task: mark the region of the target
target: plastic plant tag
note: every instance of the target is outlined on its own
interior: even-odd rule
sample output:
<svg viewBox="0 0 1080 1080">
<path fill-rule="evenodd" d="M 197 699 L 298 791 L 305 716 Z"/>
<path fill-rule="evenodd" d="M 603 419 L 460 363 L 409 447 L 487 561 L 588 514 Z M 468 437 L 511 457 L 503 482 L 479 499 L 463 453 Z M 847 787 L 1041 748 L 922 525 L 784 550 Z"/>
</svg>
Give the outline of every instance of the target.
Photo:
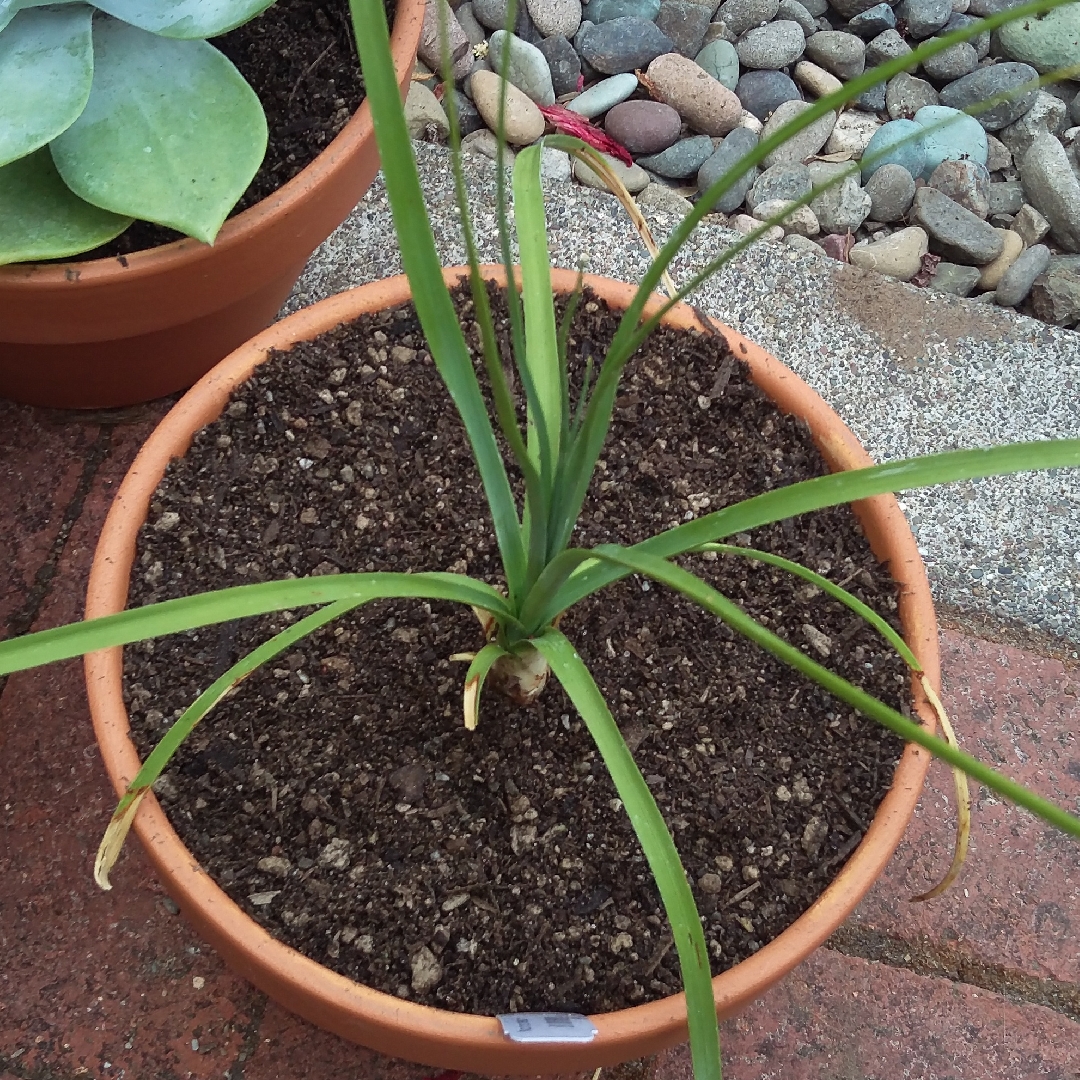
<svg viewBox="0 0 1080 1080">
<path fill-rule="evenodd" d="M 596 1026 L 585 1015 L 570 1013 L 521 1013 L 497 1015 L 496 1019 L 500 1022 L 505 1035 L 513 1041 L 521 1043 L 548 1043 L 591 1042 L 598 1032 Z"/>
</svg>

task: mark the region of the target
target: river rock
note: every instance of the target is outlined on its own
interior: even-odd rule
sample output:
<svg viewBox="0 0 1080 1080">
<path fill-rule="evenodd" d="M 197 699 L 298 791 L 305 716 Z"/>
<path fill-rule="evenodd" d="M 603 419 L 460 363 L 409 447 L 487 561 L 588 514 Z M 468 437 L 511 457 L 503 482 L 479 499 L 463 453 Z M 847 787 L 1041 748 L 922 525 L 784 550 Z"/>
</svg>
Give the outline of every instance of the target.
<svg viewBox="0 0 1080 1080">
<path fill-rule="evenodd" d="M 1035 101 L 1037 90 L 1035 85 L 1020 93 L 1018 88 L 1037 79 L 1039 74 L 1028 64 L 1005 62 L 978 69 L 943 88 L 941 92 L 941 103 L 961 111 L 982 102 L 1001 97 L 1002 99 L 987 110 L 979 112 L 976 119 L 986 131 L 998 131 L 1017 120 L 1029 110 Z"/>
<path fill-rule="evenodd" d="M 494 72 L 505 76 L 509 81 L 538 105 L 550 106 L 556 103 L 550 69 L 544 55 L 539 48 L 514 35 L 500 30 L 490 36 L 488 58 Z M 502 70 L 504 51 L 508 48 L 506 70 Z"/>
<path fill-rule="evenodd" d="M 858 229 L 870 214 L 872 199 L 859 185 L 856 173 L 825 189 L 811 201 L 810 205 L 823 231 L 830 233 L 842 233 Z"/>
<path fill-rule="evenodd" d="M 751 29 L 769 22 L 777 16 L 779 0 L 725 0 L 716 10 L 713 18 L 724 23 L 737 39 Z"/>
<path fill-rule="evenodd" d="M 925 59 L 922 64 L 923 73 L 936 84 L 946 84 L 963 77 L 974 71 L 978 65 L 978 57 L 975 49 L 969 42 L 962 42 L 953 45 L 932 56 Z"/>
<path fill-rule="evenodd" d="M 537 47 L 546 60 L 550 72 L 553 90 L 557 99 L 567 94 L 577 91 L 581 72 L 580 60 L 574 47 L 565 36 L 553 35 L 543 40 Z"/>
<path fill-rule="evenodd" d="M 759 175 L 747 193 L 746 204 L 749 210 L 756 215 L 756 208 L 760 203 L 775 202 L 794 202 L 810 194 L 813 185 L 810 172 L 806 165 L 798 164 L 783 164 L 770 167 Z"/>
<path fill-rule="evenodd" d="M 801 99 L 798 88 L 792 80 L 781 71 L 765 70 L 750 70 L 741 76 L 735 88 L 735 92 L 743 107 L 763 122 L 784 102 Z"/>
<path fill-rule="evenodd" d="M 717 38 L 705 45 L 697 54 L 695 61 L 699 66 L 729 90 L 735 91 L 740 75 L 740 66 L 737 52 L 733 44 L 721 38 Z"/>
<path fill-rule="evenodd" d="M 932 187 L 924 187 L 916 191 L 912 209 L 912 219 L 934 238 L 945 256 L 951 260 L 970 265 L 983 266 L 997 258 L 1003 250 L 1004 242 L 1000 232 L 972 213 Z"/>
<path fill-rule="evenodd" d="M 997 38 L 1005 55 L 1011 59 L 1029 64 L 1039 72 L 1044 74 L 1080 63 L 1080 3 L 1066 3 L 1038 16 L 1015 20 L 998 29 Z"/>
<path fill-rule="evenodd" d="M 849 20 L 869 9 L 878 5 L 882 0 L 830 0 L 829 6 L 839 15 L 845 19 Z"/>
<path fill-rule="evenodd" d="M 635 17 L 614 19 L 588 27 L 578 35 L 575 43 L 582 57 L 597 71 L 606 74 L 628 73 L 645 67 L 658 57 L 674 51 L 673 43 L 653 22 Z"/>
<path fill-rule="evenodd" d="M 1046 271 L 1036 279 L 1030 292 L 1035 313 L 1039 318 L 1054 325 L 1071 326 L 1080 321 L 1080 266 L 1075 267 L 1052 258 Z"/>
<path fill-rule="evenodd" d="M 843 84 L 840 79 L 816 64 L 809 61 L 804 60 L 795 64 L 794 75 L 795 82 L 805 90 L 811 97 L 816 98 L 824 97 L 841 89 Z"/>
<path fill-rule="evenodd" d="M 701 135 L 680 140 L 660 153 L 638 157 L 637 163 L 651 172 L 668 179 L 684 179 L 695 175 L 714 152 L 713 141 L 709 136 Z"/>
<path fill-rule="evenodd" d="M 1014 218 L 1010 228 L 1020 235 L 1026 246 L 1034 246 L 1050 232 L 1050 224 L 1043 215 L 1031 205 L 1025 203 L 1017 213 Z"/>
<path fill-rule="evenodd" d="M 915 184 L 913 177 L 903 166 L 896 164 L 886 164 L 874 172 L 873 176 L 866 182 L 864 190 L 871 199 L 870 217 L 874 220 L 887 223 L 901 220 L 907 213 L 914 198 Z"/>
<path fill-rule="evenodd" d="M 848 111 L 841 114 L 825 147 L 825 152 L 830 154 L 847 153 L 855 160 L 860 159 L 875 134 L 884 125 L 876 116 L 858 111 Z"/>
<path fill-rule="evenodd" d="M 939 103 L 939 96 L 930 83 L 903 71 L 888 81 L 886 88 L 886 108 L 892 120 L 913 118 L 921 108 Z"/>
<path fill-rule="evenodd" d="M 758 136 L 747 128 L 737 127 L 724 139 L 716 150 L 701 166 L 697 175 L 698 189 L 703 192 L 750 153 L 758 145 Z M 723 213 L 729 214 L 740 208 L 759 171 L 753 166 L 745 173 L 723 194 L 715 200 L 711 209 Z"/>
<path fill-rule="evenodd" d="M 848 22 L 847 30 L 863 39 L 868 41 L 887 30 L 896 30 L 896 17 L 891 6 L 886 3 L 879 3 L 855 16 Z"/>
<path fill-rule="evenodd" d="M 656 154 L 673 145 L 678 138 L 681 127 L 681 118 L 674 108 L 661 102 L 642 100 L 624 101 L 615 106 L 607 113 L 604 126 L 606 133 L 636 156 L 640 154 Z"/>
<path fill-rule="evenodd" d="M 797 61 L 803 54 L 807 42 L 799 24 L 791 21 L 778 21 L 749 30 L 738 42 L 736 47 L 740 62 L 745 68 L 775 70 L 783 68 Z"/>
<path fill-rule="evenodd" d="M 1078 91 L 1071 101 L 1069 114 L 1071 122 L 1075 125 L 1080 125 L 1080 91 Z"/>
<path fill-rule="evenodd" d="M 675 50 L 683 55 L 691 58 L 695 57 L 702 47 L 705 33 L 709 25 L 710 15 L 709 9 L 691 0 L 662 0 L 661 7 L 655 21 L 660 30 L 667 35 L 674 44 Z"/>
<path fill-rule="evenodd" d="M 766 167 L 783 163 L 800 163 L 818 153 L 825 144 L 831 134 L 837 119 L 836 113 L 830 110 L 801 131 L 792 136 L 782 145 L 767 156 L 765 160 Z M 767 137 L 806 110 L 813 107 L 808 102 L 790 101 L 779 106 L 765 124 L 762 137 Z"/>
<path fill-rule="evenodd" d="M 508 0 L 472 0 L 472 14 L 482 25 L 492 30 L 512 30 L 513 26 L 509 21 L 509 5 Z"/>
<path fill-rule="evenodd" d="M 945 160 L 937 167 L 929 178 L 929 184 L 982 219 L 986 218 L 990 211 L 990 184 L 989 173 L 984 166 L 969 160 Z"/>
<path fill-rule="evenodd" d="M 647 74 L 655 97 L 674 108 L 688 125 L 699 133 L 717 136 L 727 134 L 737 125 L 743 109 L 736 95 L 709 75 L 693 61 L 676 53 L 670 52 L 655 59 L 648 65 Z"/>
<path fill-rule="evenodd" d="M 462 150 L 479 154 L 494 161 L 498 159 L 498 141 L 494 133 L 487 128 L 483 127 L 462 138 Z M 504 147 L 504 167 L 511 167 L 516 157 L 515 151 L 508 147 Z"/>
<path fill-rule="evenodd" d="M 889 60 L 912 53 L 912 49 L 896 30 L 891 29 L 884 31 L 875 37 L 866 46 L 865 61 L 867 68 L 873 68 Z"/>
<path fill-rule="evenodd" d="M 812 210 L 806 205 L 796 206 L 785 200 L 774 200 L 758 204 L 752 214 L 758 221 L 768 221 L 775 218 L 779 218 L 778 222 L 785 232 L 808 237 L 820 234 L 820 226 Z"/>
<path fill-rule="evenodd" d="M 1035 281 L 1048 267 L 1050 260 L 1050 250 L 1044 245 L 1038 244 L 1022 251 L 1011 265 L 1005 272 L 996 288 L 995 301 L 1000 305 L 1006 307 L 1016 307 L 1027 297 Z"/>
<path fill-rule="evenodd" d="M 747 236 L 762 228 L 762 222 L 748 215 L 740 214 L 729 219 L 728 225 L 735 230 Z M 776 242 L 783 241 L 785 236 L 783 228 L 777 224 L 765 229 L 756 239 L 767 242 Z"/>
<path fill-rule="evenodd" d="M 812 35 L 806 42 L 806 55 L 834 75 L 845 81 L 855 78 L 863 72 L 865 65 L 865 46 L 863 41 L 855 35 L 838 31 L 824 31 Z"/>
<path fill-rule="evenodd" d="M 631 194 L 635 194 L 641 191 L 651 182 L 647 172 L 636 164 L 628 166 L 610 155 L 602 154 L 604 159 Z M 601 177 L 588 165 L 579 159 L 574 159 L 573 174 L 579 181 L 587 186 L 606 191 L 609 190 Z"/>
<path fill-rule="evenodd" d="M 979 279 L 980 288 L 986 291 L 996 290 L 1008 269 L 1013 265 L 1024 249 L 1023 241 L 1016 233 L 1006 229 L 996 229 L 1003 241 L 1003 248 L 1001 254 L 991 262 L 981 268 Z"/>
<path fill-rule="evenodd" d="M 875 271 L 908 282 L 922 267 L 922 256 L 928 252 L 928 235 L 922 228 L 908 227 L 872 243 L 864 241 L 854 245 L 849 252 L 849 261 L 855 266 Z"/>
<path fill-rule="evenodd" d="M 972 26 L 979 21 L 966 14 L 957 12 L 954 4 L 954 12 L 945 26 L 940 32 L 941 36 L 962 28 Z M 991 40 L 991 34 L 986 31 L 968 39 L 968 43 L 974 48 L 977 61 L 981 61 L 988 56 Z"/>
<path fill-rule="evenodd" d="M 1018 181 L 1009 181 L 1005 182 L 991 182 L 989 189 L 989 213 L 1014 215 L 1018 213 L 1023 205 L 1023 191 L 1022 184 Z"/>
<path fill-rule="evenodd" d="M 925 155 L 922 178 L 928 180 L 933 172 L 943 161 L 967 159 L 985 167 L 988 154 L 988 146 L 985 131 L 973 117 L 944 106 L 925 106 L 915 114 L 914 121 L 925 130 L 921 140 Z"/>
<path fill-rule="evenodd" d="M 886 84 L 880 81 L 851 99 L 851 108 L 870 113 L 876 114 L 886 111 Z"/>
<path fill-rule="evenodd" d="M 427 0 L 417 50 L 418 57 L 434 71 L 441 70 L 442 59 L 440 33 L 440 3 L 447 28 L 447 43 L 452 67 L 471 52 L 471 44 L 466 33 L 445 0 Z"/>
<path fill-rule="evenodd" d="M 568 103 L 568 109 L 590 119 L 605 113 L 619 103 L 628 99 L 637 89 L 639 84 L 636 76 L 632 73 L 622 73 L 600 81 L 589 88 Z"/>
<path fill-rule="evenodd" d="M 454 13 L 458 23 L 473 47 L 487 40 L 487 31 L 474 16 L 472 2 L 467 2 L 460 5 Z"/>
<path fill-rule="evenodd" d="M 921 177 L 925 165 L 926 155 L 922 142 L 923 129 L 911 119 L 900 119 L 886 123 L 876 131 L 865 148 L 862 158 L 862 173 L 864 182 L 868 181 L 879 169 L 888 164 L 899 164 L 913 177 Z"/>
<path fill-rule="evenodd" d="M 1066 151 L 1053 135 L 1043 134 L 1038 136 L 1020 160 L 1020 175 L 1028 201 L 1049 221 L 1052 236 L 1067 252 L 1080 252 L 1080 180 L 1071 169 Z"/>
<path fill-rule="evenodd" d="M 1041 90 L 1036 93 L 1034 102 L 1029 110 L 1015 122 L 1000 130 L 998 136 L 1017 159 L 1023 155 L 1040 134 L 1058 135 L 1065 127 L 1067 112 L 1066 104 L 1056 97 Z"/>
<path fill-rule="evenodd" d="M 511 83 L 506 84 L 505 135 L 507 142 L 516 145 L 527 145 L 537 140 L 543 134 L 545 126 L 544 118 L 536 104 L 523 92 Z M 488 71 L 477 71 L 471 76 L 473 100 L 481 116 L 490 129 L 495 130 L 498 124 L 500 95 L 505 81 L 498 75 Z"/>
<path fill-rule="evenodd" d="M 591 23 L 598 24 L 620 18 L 633 17 L 654 21 L 659 12 L 661 0 L 589 0 L 585 14 Z"/>
<path fill-rule="evenodd" d="M 962 297 L 968 297 L 979 282 L 980 276 L 980 271 L 977 267 L 967 266 L 943 261 L 937 264 L 934 274 L 927 286 L 930 291 L 939 292 Z"/>
<path fill-rule="evenodd" d="M 575 34 L 580 24 L 582 16 L 581 0 L 525 0 L 528 12 L 538 31 L 546 38 L 555 35 L 559 35 L 569 38 Z"/>
<path fill-rule="evenodd" d="M 418 81 L 414 81 L 410 83 L 404 107 L 406 123 L 411 139 L 424 139 L 434 134 L 443 141 L 449 133 L 449 122 L 443 107 L 432 91 Z"/>
<path fill-rule="evenodd" d="M 932 36 L 945 26 L 953 12 L 952 0 L 902 0 L 896 10 L 898 20 L 906 24 L 908 33 L 913 39 L 922 40 Z"/>
<path fill-rule="evenodd" d="M 808 37 L 818 29 L 814 18 L 803 4 L 797 0 L 780 0 L 777 12 L 776 19 L 797 22 L 803 30 L 804 36 Z"/>
</svg>

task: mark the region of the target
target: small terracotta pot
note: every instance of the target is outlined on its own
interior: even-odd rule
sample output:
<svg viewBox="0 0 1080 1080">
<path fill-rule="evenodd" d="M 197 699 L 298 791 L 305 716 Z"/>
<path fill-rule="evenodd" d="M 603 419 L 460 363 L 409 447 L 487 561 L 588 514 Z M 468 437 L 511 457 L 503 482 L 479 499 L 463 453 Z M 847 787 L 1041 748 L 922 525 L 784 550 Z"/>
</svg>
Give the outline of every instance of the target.
<svg viewBox="0 0 1080 1080">
<path fill-rule="evenodd" d="M 434 1066 L 493 1074 L 541 1074 L 592 1069 L 650 1054 L 687 1038 L 685 1002 L 681 994 L 641 1006 L 592 1017 L 600 1032 L 591 1044 L 522 1046 L 505 1040 L 494 1018 L 446 1012 L 377 992 L 330 971 L 274 939 L 215 885 L 179 840 L 152 794 L 144 802 L 134 825 L 167 890 L 200 933 L 236 969 L 286 1008 L 345 1038 L 390 1055 Z M 277 323 L 218 365 L 173 408 L 143 447 L 116 496 L 96 552 L 88 590 L 87 618 L 125 609 L 136 538 L 157 485 L 170 459 L 184 454 L 196 432 L 219 416 L 234 389 L 275 349 L 287 349 L 365 313 L 400 304 L 411 296 L 406 278 L 396 277 L 334 296 Z M 769 945 L 712 981 L 720 1017 L 736 1014 L 815 950 L 842 923 L 881 872 L 899 842 L 919 796 L 931 755 L 911 744 L 904 751 L 892 785 L 859 847 L 834 881 L 808 910 Z M 937 629 L 926 575 L 913 537 L 894 497 L 881 495 L 854 505 L 873 550 L 900 584 L 900 610 L 905 636 L 936 689 L 939 684 Z M 796 375 L 736 332 L 715 324 L 767 394 L 784 410 L 805 417 L 825 458 L 833 469 L 860 467 L 872 462 L 834 411 Z M 140 767 L 121 693 L 122 649 L 116 648 L 86 657 L 86 676 L 95 729 L 112 782 L 119 794 Z M 587 276 L 585 281 L 614 307 L 624 308 L 634 292 L 629 285 Z M 665 320 L 675 328 L 700 327 L 695 313 L 680 304 Z M 572 291 L 577 274 L 555 270 L 552 281 L 557 292 Z M 935 718 L 916 687 L 916 708 L 931 729 Z M 446 270 L 447 280 L 459 279 L 464 269 Z M 489 276 L 504 282 L 502 269 L 488 268 Z"/>
<path fill-rule="evenodd" d="M 330 145 L 308 167 L 268 198 L 226 222 L 212 246 L 190 238 L 123 257 L 64 263 L 17 264 L 0 267 L 0 397 L 34 405 L 67 408 L 115 407 L 150 400 L 190 386 L 221 359 L 272 322 L 313 251 L 346 217 L 370 185 L 380 165 L 369 107 L 366 100 Z M 403 95 L 411 78 L 426 0 L 398 0 L 391 39 L 395 69 Z"/>
</svg>

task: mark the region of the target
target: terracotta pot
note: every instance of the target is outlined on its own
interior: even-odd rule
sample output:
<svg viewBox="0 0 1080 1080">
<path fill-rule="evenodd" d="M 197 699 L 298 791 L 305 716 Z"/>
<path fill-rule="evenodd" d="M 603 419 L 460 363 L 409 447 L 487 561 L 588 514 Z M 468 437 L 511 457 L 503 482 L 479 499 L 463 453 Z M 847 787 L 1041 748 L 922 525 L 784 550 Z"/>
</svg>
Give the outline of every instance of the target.
<svg viewBox="0 0 1080 1080">
<path fill-rule="evenodd" d="M 210 368 L 273 320 L 313 251 L 347 216 L 373 181 L 379 163 L 369 106 L 365 101 L 335 139 L 308 167 L 268 198 L 226 222 L 212 247 L 190 238 L 121 258 L 0 266 L 0 397 L 34 405 L 68 408 L 114 407 L 154 399 L 190 386 Z M 411 77 L 426 0 L 398 0 L 391 39 L 395 69 L 404 95 Z"/>
<path fill-rule="evenodd" d="M 593 1018 L 600 1033 L 591 1044 L 523 1046 L 506 1041 L 493 1018 L 445 1012 L 374 991 L 326 969 L 275 940 L 214 884 L 174 833 L 155 798 L 149 796 L 134 825 L 167 890 L 201 934 L 236 969 L 281 1004 L 327 1030 L 383 1053 L 435 1066 L 491 1074 L 537 1074 L 592 1069 L 649 1054 L 687 1038 L 684 995 Z M 175 406 L 145 444 L 119 490 L 99 542 L 91 574 L 86 613 L 88 617 L 121 611 L 125 606 L 137 534 L 169 459 L 184 454 L 195 432 L 218 417 L 234 387 L 246 379 L 272 349 L 286 349 L 362 314 L 404 302 L 410 295 L 406 279 L 398 276 L 330 298 L 272 326 L 216 367 Z M 931 755 L 915 746 L 906 747 L 890 789 L 859 848 L 814 905 L 769 945 L 714 980 L 715 999 L 722 1018 L 736 1014 L 815 950 L 841 924 L 880 873 L 899 842 L 919 796 Z M 937 688 L 939 672 L 936 623 L 925 572 L 910 530 L 893 496 L 879 496 L 854 505 L 874 551 L 901 585 L 900 612 L 907 640 Z M 797 376 L 739 334 L 717 323 L 736 355 L 748 362 L 755 380 L 782 409 L 805 417 L 824 456 L 834 470 L 871 464 L 869 458 L 834 411 Z M 120 793 L 139 768 L 121 692 L 122 650 L 117 648 L 86 657 L 87 682 L 96 733 L 114 786 Z M 625 307 L 632 295 L 631 286 L 588 276 L 586 282 L 615 307 Z M 667 316 L 668 325 L 687 328 L 699 325 L 693 311 L 682 305 Z M 569 271 L 554 271 L 555 291 L 570 292 L 577 276 Z M 916 690 L 917 708 L 928 728 L 934 725 L 933 714 Z M 451 280 L 465 272 L 459 268 L 445 272 Z M 500 268 L 491 268 L 491 276 L 504 280 Z"/>
</svg>

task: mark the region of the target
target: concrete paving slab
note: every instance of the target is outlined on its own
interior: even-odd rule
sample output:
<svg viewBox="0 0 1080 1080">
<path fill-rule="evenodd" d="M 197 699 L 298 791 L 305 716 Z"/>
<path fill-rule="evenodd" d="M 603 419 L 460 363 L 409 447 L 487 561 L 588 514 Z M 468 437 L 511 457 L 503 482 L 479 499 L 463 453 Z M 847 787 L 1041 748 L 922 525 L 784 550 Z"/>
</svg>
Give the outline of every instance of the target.
<svg viewBox="0 0 1080 1080">
<path fill-rule="evenodd" d="M 959 983 L 926 978 L 904 970 L 849 957 L 825 949 L 819 951 L 737 1019 L 723 1025 L 724 1080 L 948 1080 L 971 1078 L 1002 1080 L 1073 1080 L 1080 1072 L 1080 1023 L 1051 1009 L 1015 1004 L 1001 996 Z M 655 1080 L 692 1080 L 688 1049 L 683 1047 L 660 1056 Z"/>
<path fill-rule="evenodd" d="M 975 784 L 971 843 L 966 867 L 951 891 L 929 902 L 912 904 L 907 898 L 925 892 L 946 871 L 952 856 L 955 797 L 950 770 L 935 762 L 915 816 L 886 871 L 848 923 L 846 941 L 857 943 L 861 931 L 917 942 L 953 968 L 984 963 L 1038 978 L 1054 979 L 1080 987 L 1080 844 L 1049 828 L 1026 812 L 1006 804 Z M 983 642 L 952 632 L 942 634 L 943 699 L 964 748 L 1065 807 L 1080 813 L 1080 665 L 1035 655 L 1016 648 Z"/>
<path fill-rule="evenodd" d="M 698 306 L 760 343 L 799 373 L 838 410 L 877 461 L 886 461 L 934 451 L 1080 434 L 1080 334 L 954 297 L 926 292 L 819 256 L 760 242 L 695 293 Z M 927 563 L 937 601 L 949 613 L 1032 627 L 1080 644 L 1080 470 L 977 481 L 902 496 Z M 632 281 L 640 280 L 649 258 L 621 208 L 611 195 L 564 183 L 549 189 L 548 220 L 553 263 Z M 286 312 L 361 283 L 401 272 L 385 189 L 380 178 L 347 221 L 318 250 L 287 303 Z M 446 150 L 414 143 L 443 264 L 464 262 Z M 482 259 L 497 259 L 493 162 L 470 154 L 468 187 Z M 676 283 L 684 283 L 737 237 L 731 230 L 708 222 L 699 229 L 671 268 Z M 651 209 L 648 217 L 658 239 L 667 236 L 679 219 L 670 211 Z"/>
</svg>

